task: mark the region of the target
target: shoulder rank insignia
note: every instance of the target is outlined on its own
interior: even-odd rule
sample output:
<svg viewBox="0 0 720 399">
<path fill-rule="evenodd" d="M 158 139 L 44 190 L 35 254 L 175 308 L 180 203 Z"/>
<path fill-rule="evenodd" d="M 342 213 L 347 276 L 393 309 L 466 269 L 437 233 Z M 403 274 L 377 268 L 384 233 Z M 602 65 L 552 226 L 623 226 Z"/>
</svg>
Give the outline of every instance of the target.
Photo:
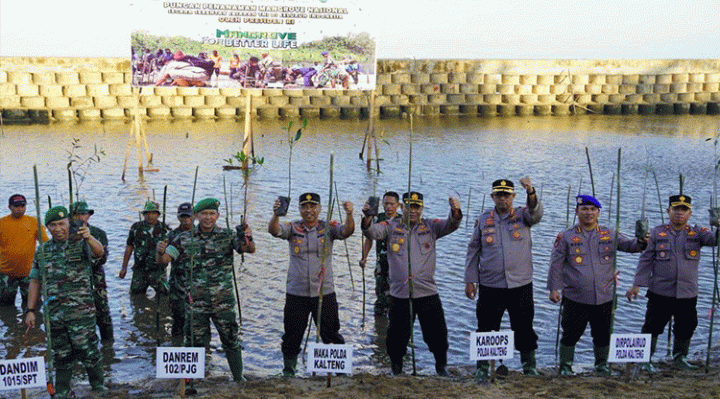
<svg viewBox="0 0 720 399">
<path fill-rule="evenodd" d="M 562 238 L 560 234 L 558 234 L 554 243 L 554 247 L 557 247 L 560 243 L 562 240 Z"/>
<path fill-rule="evenodd" d="M 495 223 L 493 218 L 491 217 L 490 217 L 486 219 L 485 224 L 485 225 L 490 226 L 495 224 L 493 223 Z"/>
<path fill-rule="evenodd" d="M 688 232 L 688 236 L 692 237 L 697 235 L 697 233 L 695 231 L 691 230 Z"/>
<path fill-rule="evenodd" d="M 667 237 L 668 234 L 665 232 L 659 232 L 658 235 L 660 237 Z"/>
<path fill-rule="evenodd" d="M 709 228 L 705 227 L 702 227 L 701 230 L 702 232 L 706 232 L 709 231 Z"/>
<path fill-rule="evenodd" d="M 600 241 L 608 241 L 612 238 L 611 237 L 607 235 L 604 235 L 600 237 Z"/>
<path fill-rule="evenodd" d="M 381 221 L 379 224 L 385 226 L 389 225 L 389 222 L 386 220 Z"/>
</svg>

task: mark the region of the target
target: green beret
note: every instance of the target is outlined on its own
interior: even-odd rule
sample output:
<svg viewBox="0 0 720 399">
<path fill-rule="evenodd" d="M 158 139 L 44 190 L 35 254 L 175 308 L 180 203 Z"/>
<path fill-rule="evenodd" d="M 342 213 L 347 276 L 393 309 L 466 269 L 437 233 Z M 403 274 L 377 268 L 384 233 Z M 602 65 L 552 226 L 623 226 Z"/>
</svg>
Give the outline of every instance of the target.
<svg viewBox="0 0 720 399">
<path fill-rule="evenodd" d="M 88 214 L 92 215 L 94 214 L 94 210 L 88 208 L 88 204 L 84 201 L 77 201 L 72 204 L 70 208 L 72 213 L 75 214 Z"/>
<path fill-rule="evenodd" d="M 160 213 L 159 206 L 158 202 L 152 201 L 147 201 L 142 212 L 142 213 L 151 212 L 156 212 Z"/>
<path fill-rule="evenodd" d="M 56 206 L 51 208 L 47 211 L 45 215 L 44 224 L 47 225 L 52 222 L 67 218 L 69 215 L 67 209 L 63 206 Z"/>
<path fill-rule="evenodd" d="M 217 198 L 208 197 L 210 198 L 205 198 L 201 200 L 196 203 L 193 209 L 194 213 L 196 214 L 204 210 L 208 210 L 208 209 L 217 211 L 219 208 L 220 202 Z"/>
</svg>

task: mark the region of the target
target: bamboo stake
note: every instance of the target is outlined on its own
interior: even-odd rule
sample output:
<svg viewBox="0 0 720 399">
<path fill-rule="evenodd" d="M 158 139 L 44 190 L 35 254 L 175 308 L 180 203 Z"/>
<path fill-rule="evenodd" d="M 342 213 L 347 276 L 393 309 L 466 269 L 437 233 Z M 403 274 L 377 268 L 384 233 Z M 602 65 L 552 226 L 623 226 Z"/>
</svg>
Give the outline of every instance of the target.
<svg viewBox="0 0 720 399">
<path fill-rule="evenodd" d="M 408 282 L 409 304 L 410 339 L 411 352 L 412 358 L 412 375 L 416 375 L 416 362 L 414 336 L 414 327 L 413 294 L 413 281 L 411 257 L 411 229 L 408 209 L 405 214 L 406 219 L 407 237 L 406 239 L 408 251 Z M 410 117 L 409 155 L 408 168 L 408 187 L 407 192 L 410 193 L 412 188 L 412 161 L 413 139 L 413 115 L 411 112 Z"/>
<path fill-rule="evenodd" d="M 156 314 L 156 343 L 158 347 L 161 345 L 160 330 L 160 293 L 156 292 L 155 296 Z M 161 228 L 163 232 L 162 236 L 162 240 L 166 239 L 166 231 L 167 233 L 166 224 L 166 211 L 167 189 L 167 185 L 165 185 L 163 192 L 162 218 L 162 223 Z M 153 197 L 154 195 L 154 189 L 153 191 Z"/>
<path fill-rule="evenodd" d="M 588 147 L 585 147 L 585 151 L 589 170 L 591 185 L 592 189 L 593 197 L 596 197 L 595 187 L 593 174 L 589 151 Z"/>
<path fill-rule="evenodd" d="M 617 198 L 615 231 L 615 235 L 613 253 L 613 279 L 617 274 L 617 255 L 620 223 L 621 183 L 620 173 L 621 167 L 621 148 L 618 149 L 617 174 Z M 617 306 L 617 283 L 613 282 L 613 296 L 612 313 L 610 330 L 611 334 L 614 330 L 614 326 Z"/>
<path fill-rule="evenodd" d="M 237 275 L 233 261 L 232 268 L 233 283 L 238 310 L 239 324 L 242 327 L 242 314 L 240 301 L 239 290 L 237 284 Z M 225 176 L 223 176 L 223 188 L 225 200 L 226 215 L 227 213 L 229 215 L 229 210 L 228 206 L 227 197 L 226 183 Z M 230 220 L 228 215 L 226 217 L 226 225 L 228 230 L 230 230 Z"/>
<path fill-rule="evenodd" d="M 352 269 L 347 242 L 346 240 L 343 240 L 348 266 L 351 282 L 352 290 L 354 294 L 355 289 L 354 280 Z M 334 182 L 335 194 L 336 203 L 338 204 L 338 210 L 339 220 L 342 221 L 343 217 L 340 204 L 341 204 L 338 193 L 337 184 L 338 183 Z"/>
</svg>

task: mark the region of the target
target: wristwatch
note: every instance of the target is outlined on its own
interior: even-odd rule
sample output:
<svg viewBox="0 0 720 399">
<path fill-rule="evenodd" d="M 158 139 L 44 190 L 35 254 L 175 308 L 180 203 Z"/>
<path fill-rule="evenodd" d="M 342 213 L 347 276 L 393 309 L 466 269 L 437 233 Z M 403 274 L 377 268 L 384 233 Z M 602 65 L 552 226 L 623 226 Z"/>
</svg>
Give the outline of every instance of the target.
<svg viewBox="0 0 720 399">
<path fill-rule="evenodd" d="M 26 314 L 31 312 L 35 312 L 37 310 L 33 308 L 26 308 L 25 312 L 23 313 Z"/>
</svg>

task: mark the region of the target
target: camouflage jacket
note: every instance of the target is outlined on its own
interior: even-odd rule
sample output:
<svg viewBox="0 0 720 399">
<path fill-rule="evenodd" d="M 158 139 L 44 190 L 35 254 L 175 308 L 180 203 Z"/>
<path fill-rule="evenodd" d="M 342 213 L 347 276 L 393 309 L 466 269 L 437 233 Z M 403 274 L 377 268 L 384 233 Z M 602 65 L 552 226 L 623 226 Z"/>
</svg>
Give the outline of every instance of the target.
<svg viewBox="0 0 720 399">
<path fill-rule="evenodd" d="M 106 263 L 108 256 L 108 242 L 107 237 L 105 231 L 99 228 L 92 225 L 89 225 L 90 232 L 92 236 L 98 240 L 103 246 L 104 251 L 104 255 L 96 261 L 93 265 L 95 271 L 100 267 Z"/>
<path fill-rule="evenodd" d="M 197 228 L 181 233 L 171 241 L 166 250 L 173 262 L 180 262 L 185 270 L 185 278 L 189 300 L 197 304 L 214 307 L 221 304 L 234 306 L 235 302 L 233 284 L 234 250 L 241 253 L 240 242 L 234 230 L 221 228 L 216 226 L 211 233 L 203 233 Z"/>
<path fill-rule="evenodd" d="M 42 244 L 42 248 L 36 252 L 29 278 L 38 280 L 42 284 L 42 271 L 39 264 L 43 263 L 46 271 L 47 293 L 47 304 L 50 320 L 55 325 L 61 325 L 66 323 L 70 320 L 76 320 L 88 317 L 95 318 L 95 308 L 90 279 L 91 274 L 92 262 L 98 259 L 89 259 L 85 241 L 81 240 L 74 242 L 69 240 L 62 242 L 51 240 Z"/>
<path fill-rule="evenodd" d="M 144 221 L 133 223 L 130 230 L 127 241 L 127 245 L 133 247 L 134 257 L 134 269 L 144 269 L 151 270 L 160 269 L 163 267 L 158 265 L 155 259 L 156 249 L 157 244 L 169 230 L 169 227 L 161 222 L 154 225 L 150 225 Z"/>
<path fill-rule="evenodd" d="M 175 289 L 185 294 L 185 278 L 186 271 L 189 266 L 189 256 L 187 256 L 182 259 L 176 259 L 171 262 L 171 266 L 169 280 L 170 287 Z M 170 244 L 180 235 L 185 232 L 178 227 L 170 232 L 168 234 L 167 239 Z"/>
</svg>

